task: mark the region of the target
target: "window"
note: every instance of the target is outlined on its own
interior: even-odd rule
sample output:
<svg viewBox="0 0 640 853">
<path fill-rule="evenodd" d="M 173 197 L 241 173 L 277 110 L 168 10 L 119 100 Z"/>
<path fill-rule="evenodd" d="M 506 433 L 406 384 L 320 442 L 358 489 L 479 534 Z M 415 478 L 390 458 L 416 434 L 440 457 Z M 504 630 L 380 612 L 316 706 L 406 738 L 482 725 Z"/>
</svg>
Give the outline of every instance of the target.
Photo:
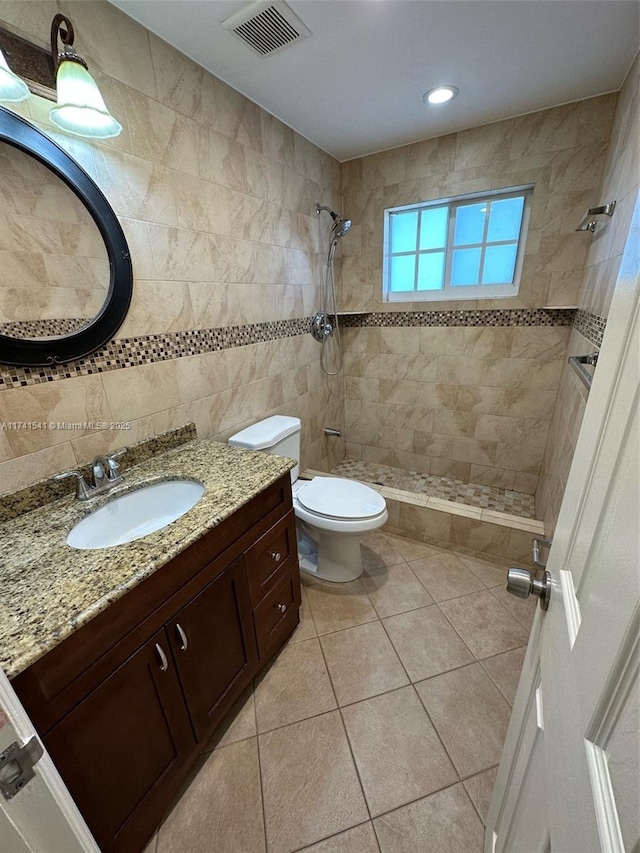
<svg viewBox="0 0 640 853">
<path fill-rule="evenodd" d="M 448 300 L 509 297 L 517 295 L 523 259 L 532 187 L 520 187 L 511 189 L 435 201 L 385 210 L 383 297 L 388 301 Z"/>
</svg>

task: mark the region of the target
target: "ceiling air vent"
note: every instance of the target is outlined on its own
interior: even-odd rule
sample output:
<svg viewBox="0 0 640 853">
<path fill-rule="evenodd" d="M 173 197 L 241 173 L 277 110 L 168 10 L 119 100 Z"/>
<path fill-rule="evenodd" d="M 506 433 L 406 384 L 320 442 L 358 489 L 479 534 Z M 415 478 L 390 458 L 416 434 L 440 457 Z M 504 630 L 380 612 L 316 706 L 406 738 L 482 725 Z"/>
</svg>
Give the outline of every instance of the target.
<svg viewBox="0 0 640 853">
<path fill-rule="evenodd" d="M 257 53 L 261 56 L 269 55 L 285 48 L 295 42 L 310 36 L 311 32 L 283 0 L 277 0 L 273 2 L 256 2 L 221 23 L 224 28 L 233 32 Z"/>
</svg>

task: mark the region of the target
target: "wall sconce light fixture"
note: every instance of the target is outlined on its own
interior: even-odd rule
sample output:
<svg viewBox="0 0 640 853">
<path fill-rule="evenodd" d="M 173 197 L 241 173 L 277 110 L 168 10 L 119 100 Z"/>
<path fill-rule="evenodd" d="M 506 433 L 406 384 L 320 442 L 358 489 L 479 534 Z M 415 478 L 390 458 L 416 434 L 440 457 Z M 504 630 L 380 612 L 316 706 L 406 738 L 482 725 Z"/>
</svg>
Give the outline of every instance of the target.
<svg viewBox="0 0 640 853">
<path fill-rule="evenodd" d="M 23 80 L 11 71 L 1 49 L 0 50 L 0 100 L 6 101 L 14 103 L 23 101 L 30 96 L 29 88 Z"/>
<path fill-rule="evenodd" d="M 56 106 L 50 111 L 50 120 L 61 129 L 76 135 L 93 138 L 106 138 L 118 136 L 122 131 L 122 126 L 109 112 L 96 83 L 87 70 L 87 63 L 76 52 L 74 46 L 74 28 L 69 18 L 61 14 L 55 14 L 51 28 L 51 53 L 0 28 L 0 100 L 21 100 L 28 96 L 30 90 L 57 102 Z M 9 86 L 5 89 L 3 82 L 8 75 L 23 86 L 23 98 L 5 96 L 5 91 L 10 92 Z M 6 52 L 10 62 L 23 74 L 27 83 L 10 70 L 7 61 L 3 65 L 2 48 Z M 62 51 L 58 50 L 58 39 L 62 42 Z M 4 65 L 8 73 L 4 75 Z"/>
<path fill-rule="evenodd" d="M 67 17 L 57 13 L 52 22 L 51 35 L 52 54 L 57 71 L 56 83 L 57 93 L 57 106 L 50 111 L 50 120 L 59 127 L 77 135 L 98 138 L 107 138 L 119 135 L 122 131 L 122 127 L 108 111 L 97 85 L 89 73 L 87 63 L 76 52 L 73 46 L 74 38 L 73 25 Z M 62 51 L 58 54 L 58 37 L 64 46 Z"/>
</svg>

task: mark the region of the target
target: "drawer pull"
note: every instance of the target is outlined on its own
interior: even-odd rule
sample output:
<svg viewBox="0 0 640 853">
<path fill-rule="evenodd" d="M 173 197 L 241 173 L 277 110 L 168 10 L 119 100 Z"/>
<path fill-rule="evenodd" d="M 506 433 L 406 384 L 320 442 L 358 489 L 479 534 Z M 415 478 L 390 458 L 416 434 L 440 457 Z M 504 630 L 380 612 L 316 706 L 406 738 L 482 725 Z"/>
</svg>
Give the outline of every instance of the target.
<svg viewBox="0 0 640 853">
<path fill-rule="evenodd" d="M 278 604 L 277 603 L 277 608 L 281 613 L 285 613 L 287 609 L 287 605 L 282 603 Z"/>
<path fill-rule="evenodd" d="M 156 642 L 155 647 L 157 652 L 160 659 L 160 670 L 164 672 L 168 670 L 168 661 L 166 656 L 161 646 Z"/>
<path fill-rule="evenodd" d="M 181 651 L 186 651 L 188 647 L 188 641 L 185 633 L 183 629 L 179 623 L 176 623 L 176 630 L 179 636 L 179 647 Z"/>
<path fill-rule="evenodd" d="M 281 559 L 281 554 L 278 552 L 271 552 L 271 557 L 274 561 L 279 562 Z"/>
</svg>

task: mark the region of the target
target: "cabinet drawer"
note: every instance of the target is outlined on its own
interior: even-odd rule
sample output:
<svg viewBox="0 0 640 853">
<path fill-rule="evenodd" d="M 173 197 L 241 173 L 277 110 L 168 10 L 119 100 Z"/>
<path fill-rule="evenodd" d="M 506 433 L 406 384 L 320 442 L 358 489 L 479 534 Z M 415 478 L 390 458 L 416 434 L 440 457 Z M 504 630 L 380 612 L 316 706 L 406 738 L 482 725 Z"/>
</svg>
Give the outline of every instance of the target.
<svg viewBox="0 0 640 853">
<path fill-rule="evenodd" d="M 277 584 L 254 611 L 254 618 L 260 659 L 267 657 L 280 646 L 291 633 L 299 621 L 300 591 L 299 569 L 296 563 Z"/>
<path fill-rule="evenodd" d="M 297 548 L 295 524 L 295 515 L 291 510 L 264 534 L 249 551 L 246 556 L 246 562 L 251 601 L 254 607 L 259 604 L 290 567 L 290 560 L 293 556 L 297 562 Z"/>
</svg>

